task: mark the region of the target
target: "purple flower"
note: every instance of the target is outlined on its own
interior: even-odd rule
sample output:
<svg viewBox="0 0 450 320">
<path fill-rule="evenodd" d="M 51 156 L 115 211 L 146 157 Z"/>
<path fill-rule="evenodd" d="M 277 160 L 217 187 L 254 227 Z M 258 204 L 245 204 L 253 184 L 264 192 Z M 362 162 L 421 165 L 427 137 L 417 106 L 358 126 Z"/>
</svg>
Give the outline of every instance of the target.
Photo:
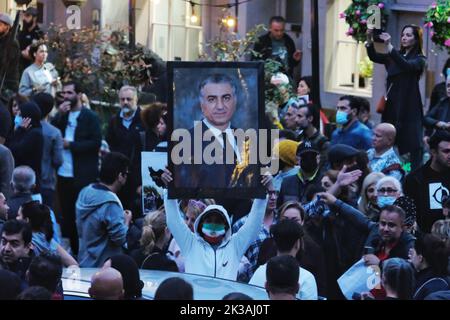
<svg viewBox="0 0 450 320">
<path fill-rule="evenodd" d="M 361 22 L 361 24 L 365 25 L 367 22 L 365 19 L 363 19 L 359 22 Z"/>
<path fill-rule="evenodd" d="M 339 18 L 342 19 L 346 17 L 346 14 L 343 12 L 342 11 L 339 15 Z"/>
<path fill-rule="evenodd" d="M 448 39 L 444 42 L 444 44 L 445 46 L 450 47 L 450 38 Z"/>
<path fill-rule="evenodd" d="M 434 24 L 432 23 L 434 22 L 429 21 L 431 22 L 425 23 L 424 27 L 428 28 L 432 28 Z"/>
<path fill-rule="evenodd" d="M 352 35 L 354 32 L 354 30 L 351 26 L 346 33 L 346 35 Z"/>
<path fill-rule="evenodd" d="M 435 9 L 437 6 L 436 2 L 435 4 L 434 2 L 430 7 L 433 9 Z"/>
<path fill-rule="evenodd" d="M 378 2 L 378 7 L 381 9 L 383 9 L 385 5 L 383 4 L 385 3 L 380 2 L 379 4 Z"/>
<path fill-rule="evenodd" d="M 447 23 L 450 23 L 450 16 L 447 21 Z"/>
<path fill-rule="evenodd" d="M 358 16 L 362 13 L 361 12 L 360 10 L 356 10 L 355 14 Z"/>
</svg>

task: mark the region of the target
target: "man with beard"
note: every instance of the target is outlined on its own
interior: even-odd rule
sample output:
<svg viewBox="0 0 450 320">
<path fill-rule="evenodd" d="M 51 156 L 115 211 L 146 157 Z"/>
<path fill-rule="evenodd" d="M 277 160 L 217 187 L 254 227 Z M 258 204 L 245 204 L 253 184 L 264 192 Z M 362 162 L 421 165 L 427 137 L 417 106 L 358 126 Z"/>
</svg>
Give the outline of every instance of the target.
<svg viewBox="0 0 450 320">
<path fill-rule="evenodd" d="M 327 160 L 327 156 L 328 150 L 330 143 L 326 137 L 320 133 L 318 129 L 314 127 L 313 123 L 314 121 L 314 106 L 305 104 L 300 106 L 297 113 L 296 120 L 297 126 L 301 132 L 297 139 L 299 141 L 309 140 L 312 144 L 320 153 L 320 166 L 321 168 L 326 164 Z"/>
<path fill-rule="evenodd" d="M 6 103 L 11 95 L 18 91 L 19 83 L 19 69 L 18 69 L 20 53 L 19 44 L 15 39 L 11 39 L 11 32 L 13 25 L 13 21 L 9 15 L 0 12 L 0 100 Z"/>
<path fill-rule="evenodd" d="M 138 97 L 137 88 L 130 86 L 123 86 L 119 92 L 119 96 L 120 110 L 117 115 L 113 116 L 110 120 L 106 136 L 106 140 L 112 152 L 118 152 L 128 157 L 131 163 L 130 170 L 126 184 L 121 190 L 118 195 L 124 207 L 135 212 L 142 211 L 133 209 L 134 201 L 136 197 L 136 189 L 141 183 L 141 153 L 142 149 L 141 142 L 141 133 L 146 132 L 141 120 L 141 109 L 138 105 Z"/>
<path fill-rule="evenodd" d="M 38 15 L 38 11 L 35 7 L 30 7 L 23 13 L 23 26 L 18 34 L 18 39 L 20 47 L 21 52 L 20 63 L 20 70 L 22 71 L 32 64 L 34 59 L 29 55 L 29 49 L 32 43 L 36 41 L 40 40 L 44 38 L 44 33 L 39 27 L 37 23 Z"/>
<path fill-rule="evenodd" d="M 371 130 L 359 121 L 358 116 L 361 106 L 360 101 L 353 96 L 345 95 L 340 98 L 335 109 L 337 110 L 336 119 L 337 129 L 333 132 L 331 140 L 331 145 L 340 144 L 344 144 L 349 145 L 359 150 L 364 150 L 366 151 L 372 147 L 372 134 Z"/>
<path fill-rule="evenodd" d="M 64 237 L 69 237 L 73 254 L 78 254 L 78 239 L 75 221 L 75 204 L 80 190 L 97 179 L 98 175 L 98 155 L 102 137 L 101 133 L 100 120 L 96 114 L 82 105 L 81 98 L 82 93 L 77 83 L 72 81 L 63 84 L 62 95 L 64 100 L 58 107 L 58 112 L 51 123 L 60 130 L 63 137 L 63 163 L 59 168 L 57 173 L 58 175 L 57 190 L 62 213 L 62 232 Z"/>
</svg>

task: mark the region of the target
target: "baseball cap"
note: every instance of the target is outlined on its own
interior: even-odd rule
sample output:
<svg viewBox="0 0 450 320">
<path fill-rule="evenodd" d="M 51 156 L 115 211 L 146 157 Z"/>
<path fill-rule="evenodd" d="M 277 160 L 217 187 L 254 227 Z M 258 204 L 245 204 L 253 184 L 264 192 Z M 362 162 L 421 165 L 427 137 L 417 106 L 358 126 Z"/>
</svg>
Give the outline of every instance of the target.
<svg viewBox="0 0 450 320">
<path fill-rule="evenodd" d="M 358 150 L 348 145 L 342 144 L 337 144 L 335 145 L 330 147 L 328 154 L 328 158 L 330 163 L 339 163 L 345 160 L 346 159 L 357 156 L 359 152 Z"/>
<path fill-rule="evenodd" d="M 36 16 L 38 15 L 38 11 L 37 8 L 33 7 L 28 7 L 24 13 L 25 14 L 29 15 Z"/>
<path fill-rule="evenodd" d="M 3 13 L 0 13 L 0 22 L 2 22 L 12 27 L 13 25 L 13 21 L 11 17 L 7 14 Z"/>
<path fill-rule="evenodd" d="M 297 156 L 299 156 L 305 153 L 309 152 L 313 152 L 318 154 L 319 152 L 313 145 L 311 141 L 307 140 L 304 140 L 304 141 L 300 143 L 297 149 L 297 153 L 296 151 Z"/>
</svg>

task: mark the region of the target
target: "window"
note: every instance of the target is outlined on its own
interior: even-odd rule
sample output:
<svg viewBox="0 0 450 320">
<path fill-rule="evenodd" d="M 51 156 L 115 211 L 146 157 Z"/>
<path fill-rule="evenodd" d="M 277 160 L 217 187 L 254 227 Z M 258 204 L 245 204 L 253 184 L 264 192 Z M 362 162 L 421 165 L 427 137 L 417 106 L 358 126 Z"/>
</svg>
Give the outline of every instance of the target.
<svg viewBox="0 0 450 320">
<path fill-rule="evenodd" d="M 183 0 L 153 0 L 151 10 L 152 14 L 151 18 L 152 24 L 151 28 L 152 32 L 151 47 L 163 60 L 172 60 L 179 59 L 187 61 L 197 60 L 201 52 L 202 32 L 201 20 L 202 8 L 198 5 L 193 8 L 190 3 Z M 190 18 L 194 15 L 198 18 L 195 20 Z"/>
<path fill-rule="evenodd" d="M 327 14 L 326 33 L 326 64 L 325 79 L 328 79 L 327 84 L 327 91 L 342 94 L 354 94 L 362 96 L 371 97 L 372 93 L 372 87 L 370 79 L 361 77 L 359 63 L 365 59 L 367 55 L 365 46 L 363 42 L 358 43 L 351 37 L 345 34 L 349 28 L 344 19 L 339 19 L 339 13 L 344 11 L 350 4 L 351 0 L 335 0 L 333 4 L 329 9 Z"/>
</svg>

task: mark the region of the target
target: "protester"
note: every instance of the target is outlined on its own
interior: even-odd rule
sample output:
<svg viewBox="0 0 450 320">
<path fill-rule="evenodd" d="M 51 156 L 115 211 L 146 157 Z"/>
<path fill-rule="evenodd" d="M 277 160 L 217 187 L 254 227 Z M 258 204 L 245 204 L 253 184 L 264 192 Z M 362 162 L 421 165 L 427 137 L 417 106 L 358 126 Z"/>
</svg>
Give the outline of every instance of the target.
<svg viewBox="0 0 450 320">
<path fill-rule="evenodd" d="M 417 224 L 421 231 L 425 233 L 430 232 L 431 227 L 435 221 L 444 218 L 442 207 L 442 197 L 445 193 L 449 194 L 450 186 L 450 132 L 439 130 L 429 139 L 430 150 L 432 157 L 426 164 L 410 174 L 405 178 L 404 185 L 405 194 L 414 200 L 417 207 Z"/>
<path fill-rule="evenodd" d="M 17 296 L 21 293 L 22 289 L 21 288 L 21 279 L 14 273 L 10 271 L 6 270 L 0 270 L 0 301 L 12 300 L 16 300 Z"/>
<path fill-rule="evenodd" d="M 345 95 L 340 98 L 336 107 L 337 112 L 336 117 L 336 121 L 338 128 L 333 132 L 331 140 L 331 145 L 344 144 L 354 147 L 355 149 L 369 150 L 372 144 L 372 133 L 369 128 L 360 122 L 357 116 L 361 109 L 360 101 L 353 96 Z"/>
<path fill-rule="evenodd" d="M 175 277 L 169 278 L 164 280 L 158 287 L 155 293 L 154 300 L 194 300 L 194 294 L 192 285 L 186 281 L 181 278 Z"/>
<path fill-rule="evenodd" d="M 400 181 L 404 178 L 404 171 L 402 168 L 402 164 L 394 150 L 393 147 L 395 143 L 396 133 L 396 129 L 392 124 L 386 123 L 381 123 L 374 128 L 373 147 L 367 151 L 370 167 L 373 172 L 380 172 L 386 175 L 394 177 Z"/>
<path fill-rule="evenodd" d="M 445 85 L 446 92 L 446 96 L 440 99 L 429 111 L 426 115 L 424 119 L 424 125 L 429 129 L 440 129 L 450 131 L 450 111 L 449 113 L 450 107 L 450 73 L 446 78 Z"/>
<path fill-rule="evenodd" d="M 412 267 L 406 260 L 399 258 L 391 258 L 383 261 L 382 276 L 382 285 L 386 292 L 386 300 L 408 300 L 412 299 L 413 289 L 414 291 L 415 282 L 414 271 Z"/>
<path fill-rule="evenodd" d="M 280 255 L 272 258 L 268 261 L 266 271 L 266 280 L 265 287 L 268 293 L 270 300 L 296 300 L 296 296 L 299 290 L 299 279 L 300 269 L 295 258 L 289 255 Z"/>
<path fill-rule="evenodd" d="M 20 49 L 18 41 L 12 36 L 13 19 L 8 14 L 0 13 L 0 78 L 5 80 L 0 89 L 0 102 L 7 103 L 11 96 L 18 91 L 19 85 L 19 67 Z"/>
<path fill-rule="evenodd" d="M 63 269 L 63 262 L 60 256 L 53 254 L 49 252 L 44 252 L 38 256 L 34 257 L 31 262 L 29 268 L 27 272 L 27 277 L 29 286 L 40 286 L 45 288 L 52 293 L 52 300 L 63 300 L 63 290 L 61 280 Z"/>
<path fill-rule="evenodd" d="M 123 280 L 120 272 L 113 268 L 109 267 L 110 268 L 103 268 L 92 276 L 91 281 L 91 285 L 88 290 L 90 298 L 97 300 L 122 300 L 124 296 Z"/>
<path fill-rule="evenodd" d="M 58 107 L 58 112 L 51 123 L 60 130 L 63 138 L 63 164 L 59 167 L 57 180 L 58 198 L 62 213 L 62 228 L 63 236 L 69 238 L 70 242 L 70 246 L 73 254 L 78 254 L 78 240 L 77 229 L 75 221 L 75 205 L 79 193 L 83 188 L 96 180 L 98 176 L 98 165 L 99 161 L 98 156 L 101 143 L 101 134 L 100 121 L 95 113 L 83 106 L 80 97 L 82 93 L 79 85 L 72 80 L 63 84 L 62 95 L 64 100 Z"/>
<path fill-rule="evenodd" d="M 444 64 L 441 75 L 444 79 L 444 81 L 437 84 L 433 88 L 430 100 L 429 111 L 431 111 L 438 103 L 442 98 L 445 98 L 449 95 L 447 94 L 446 81 L 447 78 L 450 74 L 450 58 L 448 58 Z"/>
<path fill-rule="evenodd" d="M 119 271 L 122 277 L 123 281 L 124 294 L 123 298 L 127 300 L 138 300 L 142 298 L 142 290 L 144 286 L 144 282 L 140 280 L 140 276 L 138 267 L 132 258 L 124 254 L 120 254 L 112 256 L 103 264 L 103 268 L 109 268 L 111 267 Z"/>
<path fill-rule="evenodd" d="M 108 153 L 103 160 L 100 172 L 100 182 L 89 185 L 81 191 L 76 204 L 76 225 L 78 229 L 79 243 L 79 251 L 78 260 L 81 267 L 100 267 L 110 256 L 123 253 L 126 246 L 127 233 L 132 217 L 132 212 L 125 210 L 116 194 L 125 184 L 127 177 L 129 165 L 129 159 L 120 153 Z"/>
<path fill-rule="evenodd" d="M 50 291 L 43 287 L 39 286 L 30 286 L 24 290 L 17 296 L 17 300 L 28 301 L 34 300 L 47 301 L 52 299 L 52 294 Z"/>
<path fill-rule="evenodd" d="M 10 149 L 4 146 L 5 141 L 8 136 L 11 126 L 9 114 L 5 107 L 0 100 L 0 192 L 4 194 L 7 198 L 11 195 L 12 191 L 10 183 L 14 166 L 14 159 Z"/>
<path fill-rule="evenodd" d="M 273 157 L 279 161 L 279 171 L 277 175 L 273 179 L 273 183 L 275 191 L 280 191 L 281 186 L 282 182 L 286 177 L 296 175 L 298 171 L 298 167 L 296 165 L 297 161 L 296 156 L 296 151 L 299 144 L 295 141 L 286 139 L 281 141 L 274 145 L 273 150 Z"/>
<path fill-rule="evenodd" d="M 170 241 L 171 235 L 166 223 L 166 215 L 164 210 L 159 210 L 148 214 L 144 219 L 144 223 L 140 242 L 141 248 L 133 250 L 130 254 L 138 265 L 140 269 L 153 270 L 162 270 L 175 272 L 179 271 L 176 263 L 173 259 L 169 258 L 165 250 Z"/>
<path fill-rule="evenodd" d="M 386 176 L 380 172 L 372 172 L 364 179 L 363 184 L 361 191 L 361 196 L 358 205 L 358 209 L 368 217 L 371 221 L 376 222 L 379 220 L 380 209 L 377 202 L 377 191 L 376 186 L 379 180 Z"/>
<path fill-rule="evenodd" d="M 426 62 L 426 58 L 422 52 L 422 31 L 418 26 L 412 25 L 405 25 L 402 29 L 400 50 L 395 49 L 391 43 L 391 36 L 387 33 L 383 32 L 379 37 L 383 42 L 388 53 L 384 54 L 377 53 L 373 44 L 373 29 L 368 28 L 367 35 L 367 53 L 370 59 L 376 63 L 384 64 L 387 72 L 386 95 L 386 104 L 382 116 L 382 123 L 392 123 L 397 130 L 396 146 L 398 147 L 400 156 L 409 155 L 412 171 L 420 167 L 422 159 L 422 138 L 423 134 L 422 123 L 423 112 L 422 99 L 419 87 L 419 80 L 425 68 Z"/>
<path fill-rule="evenodd" d="M 20 71 L 23 72 L 34 60 L 32 55 L 30 55 L 30 48 L 33 43 L 43 39 L 44 35 L 38 24 L 38 12 L 37 8 L 33 7 L 28 7 L 23 14 L 23 20 L 22 22 L 23 26 L 18 33 L 18 39 L 20 46 L 21 53 L 20 64 Z"/>
<path fill-rule="evenodd" d="M 425 297 L 432 293 L 446 290 L 450 290 L 450 281 L 449 274 L 447 269 L 449 260 L 450 248 L 439 238 L 433 235 L 425 234 L 417 238 L 414 247 L 410 249 L 409 255 L 409 259 L 416 271 L 416 284 L 413 296 L 413 300 L 424 300 Z"/>
</svg>

